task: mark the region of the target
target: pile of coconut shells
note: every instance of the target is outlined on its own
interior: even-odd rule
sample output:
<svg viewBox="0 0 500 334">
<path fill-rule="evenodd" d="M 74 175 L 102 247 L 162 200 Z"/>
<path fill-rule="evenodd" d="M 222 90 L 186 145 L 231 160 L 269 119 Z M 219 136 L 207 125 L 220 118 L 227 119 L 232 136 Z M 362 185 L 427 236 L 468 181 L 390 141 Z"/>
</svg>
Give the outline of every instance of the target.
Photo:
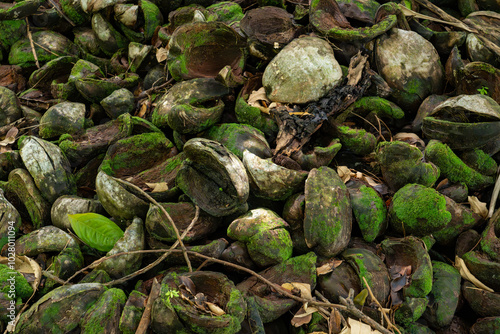
<svg viewBox="0 0 500 334">
<path fill-rule="evenodd" d="M 423 0 L 392 2 L 369 0 L 137 0 L 28 0 L 13 2 L 0 3 L 0 248 L 0 329 L 26 333 L 349 333 L 362 325 L 382 333 L 498 333 L 500 326 L 500 224 L 498 167 L 500 157 L 500 5 L 496 0 Z M 68 215 L 94 213 L 110 218 L 125 233 L 107 254 L 84 243 L 74 232 Z M 14 299 L 8 279 L 15 277 Z"/>
</svg>

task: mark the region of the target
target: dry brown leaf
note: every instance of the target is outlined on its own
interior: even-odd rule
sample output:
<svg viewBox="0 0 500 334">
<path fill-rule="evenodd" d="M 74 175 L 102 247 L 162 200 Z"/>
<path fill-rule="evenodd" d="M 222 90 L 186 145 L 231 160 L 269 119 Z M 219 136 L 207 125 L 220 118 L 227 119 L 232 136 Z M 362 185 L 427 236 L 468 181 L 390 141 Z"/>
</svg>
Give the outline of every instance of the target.
<svg viewBox="0 0 500 334">
<path fill-rule="evenodd" d="M 479 201 L 479 199 L 475 196 L 468 196 L 468 201 L 470 205 L 472 211 L 484 218 L 488 218 L 488 213 L 487 204 L 484 202 Z"/>
<path fill-rule="evenodd" d="M 331 334 L 338 334 L 340 333 L 342 328 L 342 324 L 341 315 L 337 308 L 333 308 L 330 314 L 329 321 L 329 330 Z"/>
<path fill-rule="evenodd" d="M 159 63 L 160 63 L 167 59 L 168 52 L 166 48 L 162 47 L 163 48 L 158 48 L 156 54 L 156 58 Z"/>
<path fill-rule="evenodd" d="M 269 103 L 271 102 L 267 97 L 264 86 L 262 87 L 256 91 L 252 91 L 248 98 L 248 102 L 247 100 L 248 105 L 255 107 L 258 107 L 263 106 L 261 102 L 262 101 Z"/>
<path fill-rule="evenodd" d="M 268 114 L 270 114 L 270 109 L 278 106 L 275 102 L 271 102 L 267 97 L 264 86 L 260 88 L 260 89 L 256 91 L 252 91 L 252 93 L 250 94 L 247 102 L 249 106 L 255 107 L 260 109 L 261 112 Z"/>
<path fill-rule="evenodd" d="M 311 288 L 310 284 L 297 282 L 293 282 L 291 283 L 285 283 L 281 285 L 282 287 L 291 291 L 295 288 L 296 289 L 300 290 L 300 296 L 305 299 L 312 300 L 311 289 Z"/>
<path fill-rule="evenodd" d="M 300 309 L 297 313 L 292 319 L 291 322 L 292 326 L 297 327 L 307 324 L 312 320 L 312 314 L 302 314 L 305 316 L 301 317 L 298 317 L 297 314 L 303 309 Z"/>
<path fill-rule="evenodd" d="M 298 310 L 294 316 L 291 321 L 291 324 L 295 327 L 299 327 L 310 322 L 312 318 L 312 314 L 318 311 L 316 308 L 312 307 L 307 307 L 307 303 L 306 303 Z"/>
<path fill-rule="evenodd" d="M 0 154 L 3 153 L 5 153 L 7 152 L 14 151 L 9 147 L 0 146 Z"/>
<path fill-rule="evenodd" d="M 145 115 L 149 108 L 149 102 L 147 101 L 143 103 L 142 103 L 140 107 L 139 111 L 136 116 L 141 118 Z"/>
<path fill-rule="evenodd" d="M 19 131 L 16 127 L 11 127 L 13 128 L 10 128 L 5 137 L 1 142 L 0 140 L 0 146 L 7 146 L 13 144 L 16 140 L 16 135 L 17 135 Z"/>
<path fill-rule="evenodd" d="M 370 326 L 366 324 L 360 322 L 354 319 L 350 318 L 349 317 L 347 321 L 350 327 L 350 328 L 346 326 L 341 332 L 340 334 L 382 334 L 377 330 L 372 330 Z"/>
<path fill-rule="evenodd" d="M 443 179 L 440 183 L 439 181 L 438 185 L 434 188 L 439 191 L 442 187 L 443 189 L 447 188 L 450 182 L 449 181 L 446 177 L 445 179 Z"/>
<path fill-rule="evenodd" d="M 351 172 L 351 170 L 346 166 L 338 166 L 337 168 L 337 172 L 339 176 L 342 180 L 345 183 L 349 181 L 351 177 L 355 176 L 356 174 Z"/>
<path fill-rule="evenodd" d="M 152 188 L 151 194 L 152 193 L 163 192 L 168 190 L 169 188 L 167 183 L 165 182 L 160 182 L 158 183 L 145 183 L 148 187 Z"/>
<path fill-rule="evenodd" d="M 488 287 L 483 283 L 480 281 L 470 272 L 465 263 L 460 257 L 456 256 L 455 258 L 454 267 L 458 270 L 459 270 L 461 276 L 472 283 L 477 287 L 481 289 L 485 290 L 489 292 L 494 292 L 494 290 Z"/>
<path fill-rule="evenodd" d="M 291 112 L 288 114 L 298 116 L 303 116 L 310 115 L 310 113 L 306 112 Z"/>
<path fill-rule="evenodd" d="M 40 283 L 42 275 L 42 270 L 39 264 L 34 260 L 26 256 L 22 256 L 16 255 L 15 258 L 14 269 L 23 274 L 30 274 L 34 275 L 35 279 L 33 282 L 29 282 L 35 293 Z M 7 257 L 0 256 L 0 263 L 7 265 L 9 262 Z"/>
<path fill-rule="evenodd" d="M 417 145 L 418 143 L 421 147 L 425 147 L 425 144 L 423 140 L 417 135 L 413 133 L 409 133 L 401 132 L 402 133 L 397 133 L 393 138 L 393 140 L 403 141 L 409 143 L 410 145 L 419 146 Z"/>
<path fill-rule="evenodd" d="M 331 272 L 343 262 L 342 260 L 332 259 L 331 260 L 317 268 L 317 275 L 324 275 Z"/>
<path fill-rule="evenodd" d="M 226 312 L 217 305 L 213 303 L 209 302 L 205 302 L 206 306 L 207 305 L 211 312 L 218 316 L 220 316 L 226 314 Z"/>
</svg>

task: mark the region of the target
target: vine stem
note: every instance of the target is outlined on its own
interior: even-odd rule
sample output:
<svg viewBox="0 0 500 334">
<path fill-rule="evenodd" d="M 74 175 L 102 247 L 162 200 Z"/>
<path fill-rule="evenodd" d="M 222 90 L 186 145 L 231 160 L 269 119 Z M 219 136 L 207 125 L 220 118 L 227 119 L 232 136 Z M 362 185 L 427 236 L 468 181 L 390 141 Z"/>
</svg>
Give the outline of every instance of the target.
<svg viewBox="0 0 500 334">
<path fill-rule="evenodd" d="M 188 255 L 187 257 L 186 249 L 179 232 L 173 220 L 163 206 L 161 205 L 153 198 L 143 190 L 137 186 L 127 181 L 118 178 L 112 177 L 115 181 L 131 187 L 140 193 L 144 196 L 153 204 L 157 206 L 169 222 L 175 233 L 178 242 L 183 252 L 185 260 L 190 272 L 193 272 L 192 268 Z"/>
</svg>

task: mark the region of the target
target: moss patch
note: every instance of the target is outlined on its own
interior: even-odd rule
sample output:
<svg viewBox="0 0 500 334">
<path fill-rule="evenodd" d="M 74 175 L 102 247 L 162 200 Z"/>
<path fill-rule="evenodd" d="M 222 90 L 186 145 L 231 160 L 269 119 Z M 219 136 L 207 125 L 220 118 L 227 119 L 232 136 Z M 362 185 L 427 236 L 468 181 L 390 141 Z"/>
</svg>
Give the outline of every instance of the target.
<svg viewBox="0 0 500 334">
<path fill-rule="evenodd" d="M 115 328 L 115 321 L 118 321 L 127 298 L 123 290 L 116 288 L 111 288 L 103 293 L 87 312 L 83 318 L 80 326 L 83 332 L 90 333 L 103 333 L 110 332 L 112 328 Z"/>
<path fill-rule="evenodd" d="M 474 170 L 468 166 L 445 144 L 436 140 L 431 140 L 428 144 L 424 152 L 424 155 L 427 160 L 432 162 L 439 167 L 442 175 L 446 177 L 452 182 L 462 182 L 466 184 L 469 189 L 473 191 L 481 189 L 494 183 L 494 178 L 489 176 L 485 176 Z"/>
<path fill-rule="evenodd" d="M 356 195 L 353 194 L 353 191 L 349 190 L 351 196 L 350 197 L 354 215 L 359 226 L 364 240 L 368 242 L 373 242 L 375 238 L 385 231 L 386 225 L 387 209 L 383 200 L 373 188 L 362 185 L 356 193 Z"/>
<path fill-rule="evenodd" d="M 372 152 L 375 148 L 377 140 L 374 135 L 368 132 L 363 129 L 353 129 L 346 126 L 339 126 L 338 129 L 338 134 L 343 148 L 347 148 L 356 154 L 364 156 Z"/>
<path fill-rule="evenodd" d="M 15 270 L 11 270 L 7 265 L 0 264 L 0 291 L 7 294 L 11 294 L 10 287 L 10 282 L 13 280 L 15 288 L 15 294 L 14 298 L 26 299 L 30 297 L 33 292 L 33 289 L 24 276 Z"/>
<path fill-rule="evenodd" d="M 428 188 L 418 184 L 408 184 L 396 192 L 393 198 L 391 206 L 389 210 L 389 216 L 391 227 L 399 233 L 406 235 L 412 234 L 416 236 L 422 236 L 430 234 L 443 228 L 451 221 L 451 213 L 447 211 L 445 197 L 432 188 Z"/>
</svg>

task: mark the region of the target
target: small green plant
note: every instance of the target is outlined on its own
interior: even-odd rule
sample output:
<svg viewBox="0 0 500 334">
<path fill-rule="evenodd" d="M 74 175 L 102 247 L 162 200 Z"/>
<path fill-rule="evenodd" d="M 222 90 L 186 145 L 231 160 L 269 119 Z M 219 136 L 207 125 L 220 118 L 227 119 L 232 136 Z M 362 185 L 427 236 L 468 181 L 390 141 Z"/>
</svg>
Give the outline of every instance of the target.
<svg viewBox="0 0 500 334">
<path fill-rule="evenodd" d="M 169 290 L 165 292 L 166 302 L 167 305 L 171 306 L 170 303 L 170 299 L 172 298 L 179 297 L 179 291 L 175 290 Z"/>
<path fill-rule="evenodd" d="M 476 90 L 482 95 L 488 95 L 488 91 L 489 87 L 483 86 L 480 88 Z"/>
</svg>

